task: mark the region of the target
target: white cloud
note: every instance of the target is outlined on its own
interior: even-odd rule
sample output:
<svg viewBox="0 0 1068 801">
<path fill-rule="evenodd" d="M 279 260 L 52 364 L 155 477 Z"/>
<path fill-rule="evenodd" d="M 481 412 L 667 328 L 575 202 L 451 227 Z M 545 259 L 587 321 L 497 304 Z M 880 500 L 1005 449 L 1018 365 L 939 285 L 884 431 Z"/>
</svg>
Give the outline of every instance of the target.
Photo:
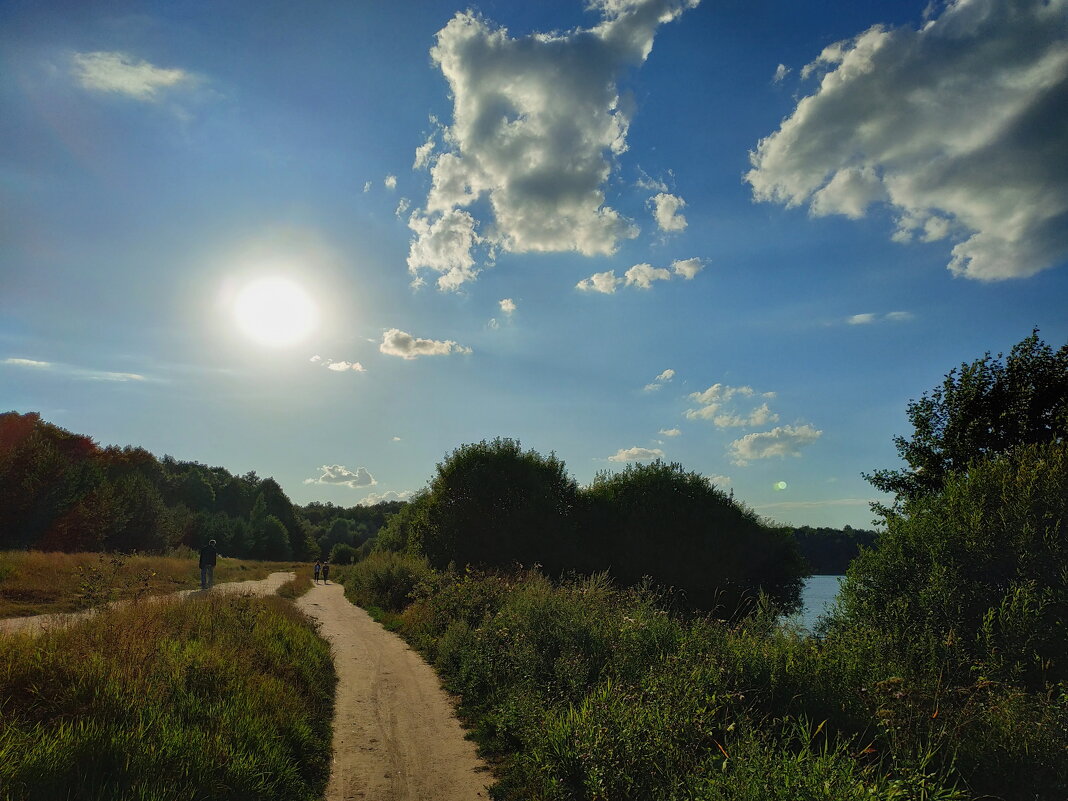
<svg viewBox="0 0 1068 801">
<path fill-rule="evenodd" d="M 354 472 L 342 465 L 324 465 L 319 468 L 321 472 L 318 477 L 305 479 L 304 484 L 320 484 L 340 486 L 346 486 L 352 489 L 376 485 L 378 481 L 363 467 L 359 467 Z"/>
<path fill-rule="evenodd" d="M 1068 0 L 949 0 L 939 15 L 932 14 L 919 28 L 875 26 L 852 39 L 829 46 L 802 71 L 802 77 L 821 76 L 815 93 L 800 100 L 792 114 L 750 154 L 753 168 L 746 176 L 756 199 L 794 206 L 808 204 L 812 215 L 833 214 L 861 217 L 872 202 L 886 202 L 898 215 L 897 241 L 955 239 L 948 267 L 953 274 L 986 281 L 1028 276 L 1061 262 L 1068 256 L 1068 138 L 1063 129 L 1065 92 L 1068 87 Z"/>
<path fill-rule="evenodd" d="M 456 290 L 465 282 L 474 280 L 478 272 L 470 250 L 482 240 L 475 231 L 475 220 L 468 212 L 460 210 L 451 210 L 439 216 L 431 222 L 431 218 L 416 212 L 409 218 L 409 228 L 417 234 L 411 241 L 410 251 L 407 260 L 409 271 L 418 278 L 420 269 L 429 269 L 441 274 L 437 282 L 441 290 Z"/>
<path fill-rule="evenodd" d="M 365 368 L 358 362 L 339 361 L 335 362 L 330 362 L 325 365 L 327 369 L 338 372 L 349 371 L 362 372 L 366 372 Z"/>
<path fill-rule="evenodd" d="M 777 67 L 773 77 L 772 82 L 776 84 L 781 83 L 792 70 L 781 62 Z"/>
<path fill-rule="evenodd" d="M 43 361 L 12 357 L 4 360 L 4 364 L 23 367 L 27 367 L 39 369 L 50 369 L 54 363 Z"/>
<path fill-rule="evenodd" d="M 913 319 L 914 315 L 906 311 L 894 311 L 883 314 L 871 313 L 865 313 L 853 315 L 847 318 L 846 322 L 851 325 L 865 325 L 883 321 L 896 322 L 904 322 Z"/>
<path fill-rule="evenodd" d="M 657 432 L 666 437 L 678 437 L 681 433 L 680 429 L 676 428 L 672 428 L 670 429 L 662 429 Z"/>
<path fill-rule="evenodd" d="M 666 383 L 672 380 L 675 375 L 675 370 L 668 368 L 663 371 L 654 379 L 652 383 L 645 385 L 644 390 L 648 392 L 658 390 Z"/>
<path fill-rule="evenodd" d="M 614 293 L 621 280 L 615 275 L 614 271 L 604 271 L 606 272 L 597 273 L 577 283 L 576 288 L 583 291 L 593 291 L 606 294 L 610 294 Z"/>
<path fill-rule="evenodd" d="M 661 231 L 670 232 L 684 231 L 687 226 L 687 220 L 680 212 L 687 204 L 682 198 L 672 194 L 661 192 L 650 199 L 654 207 L 653 214 Z"/>
<path fill-rule="evenodd" d="M 687 280 L 693 279 L 704 267 L 702 260 L 697 258 L 692 258 L 683 260 L 677 260 L 673 262 L 672 267 L 673 272 Z"/>
<path fill-rule="evenodd" d="M 439 341 L 412 337 L 407 333 L 395 328 L 385 331 L 379 349 L 383 354 L 400 357 L 409 360 L 415 359 L 422 356 L 447 355 L 453 353 L 468 354 L 472 353 L 471 348 L 462 346 L 453 341 Z"/>
<path fill-rule="evenodd" d="M 749 397 L 756 393 L 751 386 L 740 386 L 734 387 L 717 382 L 704 391 L 689 394 L 689 398 L 702 405 L 706 405 L 718 402 L 726 402 L 736 396 Z"/>
<path fill-rule="evenodd" d="M 608 461 L 617 462 L 626 462 L 649 461 L 664 457 L 664 453 L 661 449 L 657 448 L 652 449 L 640 447 L 634 447 L 627 449 L 621 449 L 615 454 L 608 457 Z"/>
<path fill-rule="evenodd" d="M 314 356 L 310 357 L 309 361 L 313 363 L 318 363 L 322 360 L 320 356 L 318 355 L 312 355 Z"/>
<path fill-rule="evenodd" d="M 398 442 L 402 441 L 402 438 L 398 436 L 393 436 L 391 439 L 392 442 Z"/>
<path fill-rule="evenodd" d="M 357 502 L 360 506 L 370 506 L 381 502 L 396 501 L 406 501 L 413 495 L 413 491 L 387 491 L 380 493 L 372 493 Z"/>
<path fill-rule="evenodd" d="M 712 418 L 715 425 L 720 428 L 748 426 L 752 427 L 764 425 L 779 421 L 779 416 L 771 411 L 766 403 L 754 409 L 747 415 L 726 414 L 716 415 Z"/>
<path fill-rule="evenodd" d="M 636 187 L 646 190 L 665 193 L 669 191 L 669 187 L 665 182 L 653 178 L 646 173 L 639 167 L 638 169 L 639 177 L 636 183 Z"/>
<path fill-rule="evenodd" d="M 122 94 L 141 101 L 154 101 L 159 91 L 191 80 L 190 74 L 180 69 L 168 69 L 157 67 L 143 60 L 137 60 L 123 53 L 98 51 L 85 53 L 76 53 L 72 58 L 73 66 L 72 73 L 82 87 L 92 90 Z"/>
<path fill-rule="evenodd" d="M 435 142 L 433 136 L 423 144 L 417 147 L 412 169 L 422 169 L 428 166 L 432 158 L 435 147 Z"/>
<path fill-rule="evenodd" d="M 499 301 L 500 308 L 505 315 L 510 315 L 516 311 L 517 307 L 515 302 L 510 298 L 506 298 Z"/>
<path fill-rule="evenodd" d="M 397 176 L 390 174 L 385 177 L 383 181 L 384 187 L 390 190 L 395 190 L 397 186 Z"/>
<path fill-rule="evenodd" d="M 750 461 L 774 457 L 799 456 L 801 448 L 814 442 L 822 435 L 822 431 L 815 429 L 809 424 L 797 426 L 785 425 L 766 432 L 748 434 L 730 443 L 729 450 L 732 462 L 740 466 L 746 466 Z"/>
<path fill-rule="evenodd" d="M 708 481 L 714 486 L 718 488 L 729 485 L 732 483 L 731 477 L 723 475 L 711 475 L 707 477 Z"/>
<path fill-rule="evenodd" d="M 671 272 L 664 268 L 655 268 L 646 263 L 642 263 L 633 266 L 624 273 L 626 286 L 636 286 L 642 289 L 650 289 L 653 281 L 662 280 L 670 280 L 671 276 Z"/>
<path fill-rule="evenodd" d="M 363 186 L 363 192 L 366 193 L 370 192 L 370 191 L 372 187 L 372 182 L 370 181 L 365 181 L 364 185 Z"/>
<path fill-rule="evenodd" d="M 697 0 L 601 0 L 590 4 L 603 18 L 592 28 L 515 37 L 472 11 L 458 13 L 439 31 L 430 55 L 447 80 L 453 104 L 452 123 L 441 132 L 447 150 L 429 159 L 432 183 L 423 216 L 448 214 L 486 197 L 491 213 L 484 236 L 496 246 L 510 252 L 576 252 L 588 255 L 614 254 L 620 240 L 638 235 L 635 226 L 606 203 L 605 188 L 618 156 L 627 150 L 626 138 L 634 105 L 617 89 L 617 78 L 643 63 L 649 55 L 657 28 L 697 4 Z"/>
<path fill-rule="evenodd" d="M 412 204 L 409 199 L 403 196 L 399 201 L 395 211 L 395 216 L 402 217 L 406 214 Z"/>
<path fill-rule="evenodd" d="M 499 321 L 495 318 L 490 318 L 487 324 L 488 327 L 493 330 L 497 330 L 501 327 Z"/>
<path fill-rule="evenodd" d="M 30 369 L 52 371 L 62 375 L 66 375 L 79 379 L 94 381 L 125 382 L 136 382 L 149 381 L 150 379 L 144 375 L 138 373 L 105 371 L 57 363 L 14 357 L 4 359 L 3 364 Z"/>
</svg>

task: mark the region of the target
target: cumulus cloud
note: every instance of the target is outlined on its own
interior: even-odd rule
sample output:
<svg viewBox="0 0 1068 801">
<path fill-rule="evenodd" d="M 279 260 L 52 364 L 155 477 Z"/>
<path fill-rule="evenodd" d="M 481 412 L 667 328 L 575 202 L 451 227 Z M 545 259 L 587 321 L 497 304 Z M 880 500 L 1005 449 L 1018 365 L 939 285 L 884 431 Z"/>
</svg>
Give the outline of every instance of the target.
<svg viewBox="0 0 1068 801">
<path fill-rule="evenodd" d="M 363 186 L 363 192 L 366 193 L 370 192 L 372 185 L 373 185 L 371 181 L 365 181 L 365 182 Z"/>
<path fill-rule="evenodd" d="M 681 433 L 680 429 L 676 428 L 672 428 L 670 429 L 662 429 L 658 432 L 662 435 L 666 437 L 678 437 Z"/>
<path fill-rule="evenodd" d="M 791 71 L 786 65 L 780 63 L 777 67 L 772 79 L 772 82 L 776 84 L 781 83 Z"/>
<path fill-rule="evenodd" d="M 647 263 L 637 264 L 626 270 L 622 279 L 611 270 L 595 274 L 578 282 L 576 288 L 583 291 L 592 291 L 607 294 L 613 294 L 620 284 L 646 290 L 651 288 L 654 281 L 667 281 L 677 276 L 689 281 L 703 269 L 702 260 L 695 258 L 673 261 L 671 269 L 654 267 Z"/>
<path fill-rule="evenodd" d="M 406 501 L 413 495 L 413 491 L 386 491 L 381 493 L 372 493 L 357 502 L 358 505 L 365 506 L 371 506 L 381 502 L 400 501 Z"/>
<path fill-rule="evenodd" d="M 397 186 L 397 177 L 391 174 L 384 177 L 383 183 L 386 188 L 390 190 L 395 190 Z"/>
<path fill-rule="evenodd" d="M 676 373 L 674 369 L 667 368 L 655 377 L 651 383 L 645 385 L 644 390 L 648 392 L 658 390 L 666 383 L 672 380 Z"/>
<path fill-rule="evenodd" d="M 802 99 L 777 131 L 760 141 L 751 158 L 753 168 L 746 176 L 756 199 L 794 206 L 808 204 L 812 215 L 837 214 L 861 218 L 872 203 L 886 202 L 897 215 L 896 241 L 951 238 L 955 241 L 948 267 L 953 274 L 986 281 L 1028 276 L 1062 262 L 1068 255 L 1068 133 L 1064 109 L 1068 103 L 1068 0 L 949 0 L 940 14 L 932 14 L 919 28 L 875 26 L 851 39 L 833 44 L 802 70 L 802 78 L 820 75 L 816 92 Z"/>
<path fill-rule="evenodd" d="M 507 315 L 511 315 L 517 309 L 516 303 L 510 298 L 506 298 L 499 301 L 499 305 L 502 312 Z"/>
<path fill-rule="evenodd" d="M 417 147 L 413 163 L 413 169 L 422 169 L 427 167 L 431 160 L 435 147 L 435 142 L 433 136 L 423 144 Z"/>
<path fill-rule="evenodd" d="M 846 318 L 846 322 L 851 325 L 865 325 L 883 321 L 892 322 L 903 322 L 913 319 L 913 315 L 909 312 L 905 311 L 894 311 L 883 314 L 871 313 L 866 313 L 856 314 Z"/>
<path fill-rule="evenodd" d="M 342 465 L 336 464 L 334 465 L 324 465 L 319 468 L 321 474 L 317 477 L 305 479 L 304 484 L 321 484 L 339 486 L 346 486 L 352 489 L 376 485 L 377 481 L 364 467 L 360 467 L 353 471 Z"/>
<path fill-rule="evenodd" d="M 664 453 L 661 449 L 655 448 L 632 447 L 627 449 L 621 449 L 614 455 L 607 457 L 608 461 L 617 462 L 627 462 L 650 461 L 664 457 Z"/>
<path fill-rule="evenodd" d="M 407 263 L 409 270 L 418 280 L 420 270 L 427 269 L 440 273 L 437 283 L 441 290 L 457 290 L 463 283 L 474 280 L 479 271 L 471 254 L 473 246 L 482 241 L 475 229 L 475 220 L 467 211 L 452 210 L 439 215 L 433 219 L 416 211 L 409 218 L 409 227 L 416 235 L 411 242 Z"/>
<path fill-rule="evenodd" d="M 672 194 L 662 192 L 649 199 L 654 208 L 653 215 L 661 231 L 670 232 L 684 231 L 687 226 L 687 219 L 679 212 L 687 205 L 682 198 Z"/>
<path fill-rule="evenodd" d="M 767 399 L 776 397 L 774 392 L 759 393 L 750 386 L 731 386 L 717 382 L 704 391 L 691 393 L 688 398 L 698 404 L 697 408 L 688 409 L 684 414 L 686 418 L 696 420 L 710 420 L 717 428 L 742 427 L 753 427 L 778 422 L 779 416 L 771 410 L 766 402 L 744 413 L 739 413 L 723 407 L 737 398 L 750 398 L 759 397 Z"/>
<path fill-rule="evenodd" d="M 642 263 L 633 266 L 626 271 L 624 275 L 626 286 L 636 286 L 642 289 L 650 289 L 653 281 L 662 280 L 670 280 L 671 276 L 671 272 L 664 268 L 655 268 L 646 263 Z"/>
<path fill-rule="evenodd" d="M 582 291 L 592 291 L 606 294 L 610 294 L 614 293 L 621 280 L 615 275 L 614 271 L 605 271 L 591 276 L 578 282 L 575 287 Z"/>
<path fill-rule="evenodd" d="M 398 329 L 394 328 L 385 331 L 379 349 L 384 354 L 411 360 L 423 356 L 447 355 L 453 353 L 468 354 L 472 353 L 471 348 L 462 346 L 453 341 L 439 341 L 428 339 L 416 338 Z"/>
<path fill-rule="evenodd" d="M 708 481 L 715 487 L 721 487 L 729 485 L 732 483 L 731 477 L 723 475 L 711 475 L 707 477 Z"/>
<path fill-rule="evenodd" d="M 755 460 L 775 457 L 800 456 L 800 449 L 814 442 L 822 435 L 822 431 L 814 428 L 809 424 L 797 426 L 788 425 L 774 428 L 770 431 L 748 434 L 730 443 L 729 452 L 732 462 L 737 465 L 744 466 Z"/>
<path fill-rule="evenodd" d="M 675 274 L 687 280 L 691 280 L 703 269 L 704 265 L 701 259 L 695 258 L 681 260 L 677 260 L 673 262 L 672 269 Z"/>
<path fill-rule="evenodd" d="M 438 33 L 429 55 L 448 82 L 453 105 L 452 123 L 442 130 L 443 151 L 426 157 L 432 184 L 422 216 L 449 215 L 485 197 L 490 215 L 482 235 L 488 243 L 510 252 L 576 252 L 591 256 L 615 253 L 620 240 L 638 235 L 634 225 L 606 203 L 605 188 L 618 156 L 627 150 L 626 138 L 633 110 L 616 85 L 620 76 L 643 63 L 649 55 L 657 28 L 697 4 L 698 0 L 598 0 L 589 5 L 601 13 L 601 21 L 591 28 L 515 37 L 472 11 L 457 13 Z M 415 252 L 424 233 L 419 230 L 411 248 Z"/>
<path fill-rule="evenodd" d="M 395 216 L 402 217 L 407 213 L 411 205 L 411 201 L 405 197 L 401 197 L 395 210 Z"/>
<path fill-rule="evenodd" d="M 715 414 L 712 418 L 713 424 L 720 428 L 737 427 L 755 427 L 779 421 L 779 416 L 771 411 L 769 406 L 765 403 L 744 415 L 732 414 Z"/>
<path fill-rule="evenodd" d="M 191 74 L 181 69 L 161 68 L 119 52 L 96 52 L 76 53 L 72 58 L 72 74 L 82 87 L 90 90 L 120 94 L 138 100 L 148 102 L 156 100 L 160 91 L 191 80 Z"/>
<path fill-rule="evenodd" d="M 350 371 L 361 372 L 366 372 L 365 368 L 358 362 L 339 361 L 335 362 L 330 362 L 325 365 L 327 369 L 338 372 Z"/>
</svg>

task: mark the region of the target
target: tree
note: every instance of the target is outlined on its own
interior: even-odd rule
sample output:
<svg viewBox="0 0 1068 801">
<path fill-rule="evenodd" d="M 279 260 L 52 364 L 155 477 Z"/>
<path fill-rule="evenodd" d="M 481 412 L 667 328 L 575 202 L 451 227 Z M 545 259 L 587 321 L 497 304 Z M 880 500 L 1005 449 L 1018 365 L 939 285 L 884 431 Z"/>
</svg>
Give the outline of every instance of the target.
<svg viewBox="0 0 1068 801">
<path fill-rule="evenodd" d="M 941 490 L 906 501 L 900 514 L 891 514 L 875 549 L 863 551 L 850 566 L 839 597 L 839 608 L 830 628 L 832 634 L 855 635 L 881 649 L 879 660 L 898 670 L 928 673 L 965 685 L 978 676 L 1042 689 L 1046 682 L 1068 681 L 1068 441 L 1019 447 L 971 464 L 968 470 L 949 474 Z"/>
<path fill-rule="evenodd" d="M 1000 352 L 996 358 L 987 353 L 980 359 L 949 371 L 940 387 L 909 403 L 906 412 L 914 430 L 911 437 L 898 436 L 893 439 L 899 456 L 908 464 L 907 468 L 877 471 L 863 476 L 879 490 L 895 494 L 895 509 L 900 510 L 902 503 L 939 491 L 950 472 L 966 470 L 972 462 L 1027 444 L 1062 441 L 1068 433 L 1068 343 L 1055 351 L 1039 339 L 1037 330 L 1014 347 L 1005 361 Z M 877 506 L 877 511 L 890 512 L 885 507 Z"/>
<path fill-rule="evenodd" d="M 567 553 L 573 538 L 573 521 L 571 514 L 577 495 L 577 484 L 565 471 L 564 464 L 553 455 L 546 457 L 532 450 L 524 452 L 517 440 L 499 438 L 490 442 L 462 445 L 438 465 L 421 510 L 413 510 L 414 519 L 425 512 L 422 548 L 433 565 L 443 567 L 449 563 L 507 567 L 519 563 L 529 566 L 539 562 L 551 575 L 571 565 Z"/>
<path fill-rule="evenodd" d="M 806 572 L 791 530 L 766 527 L 754 513 L 738 504 L 697 473 L 685 471 L 680 464 L 657 461 L 647 465 L 635 464 L 616 474 L 601 473 L 581 495 L 584 507 L 578 564 L 583 572 L 607 570 L 623 584 L 635 584 L 647 575 L 656 582 L 684 591 L 687 606 L 709 610 L 716 608 L 729 615 L 763 590 L 786 610 L 797 606 L 803 577 Z"/>
</svg>

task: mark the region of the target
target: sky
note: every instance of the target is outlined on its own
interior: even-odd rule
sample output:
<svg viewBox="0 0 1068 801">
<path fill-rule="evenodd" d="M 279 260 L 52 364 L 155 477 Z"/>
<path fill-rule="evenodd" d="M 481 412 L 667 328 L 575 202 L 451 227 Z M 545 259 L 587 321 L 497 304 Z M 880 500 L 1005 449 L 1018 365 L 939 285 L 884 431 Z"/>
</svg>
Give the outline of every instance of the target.
<svg viewBox="0 0 1068 801">
<path fill-rule="evenodd" d="M 345 506 L 409 497 L 459 445 L 502 436 L 561 459 L 578 482 L 657 457 L 700 473 L 771 520 L 799 525 L 870 526 L 876 493 L 860 473 L 900 465 L 891 438 L 910 433 L 905 407 L 960 363 L 1008 350 L 1035 328 L 1054 347 L 1068 341 L 1068 0 L 909 0 L 807 3 L 784 0 L 625 0 L 518 2 L 85 2 L 7 0 L 0 16 L 0 409 L 29 412 L 107 445 L 137 445 L 156 454 L 275 478 L 294 502 L 327 501 Z"/>
</svg>

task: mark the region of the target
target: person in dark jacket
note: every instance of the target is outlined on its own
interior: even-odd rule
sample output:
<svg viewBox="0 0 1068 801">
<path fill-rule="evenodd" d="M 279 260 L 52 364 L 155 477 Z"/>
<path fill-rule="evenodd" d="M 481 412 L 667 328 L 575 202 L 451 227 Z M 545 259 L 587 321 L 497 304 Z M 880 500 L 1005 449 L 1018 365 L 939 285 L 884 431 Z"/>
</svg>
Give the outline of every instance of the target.
<svg viewBox="0 0 1068 801">
<path fill-rule="evenodd" d="M 200 557 L 199 564 L 201 572 L 201 586 L 202 590 L 209 589 L 213 584 L 213 574 L 217 559 L 217 555 L 216 541 L 212 538 L 200 551 Z"/>
</svg>

